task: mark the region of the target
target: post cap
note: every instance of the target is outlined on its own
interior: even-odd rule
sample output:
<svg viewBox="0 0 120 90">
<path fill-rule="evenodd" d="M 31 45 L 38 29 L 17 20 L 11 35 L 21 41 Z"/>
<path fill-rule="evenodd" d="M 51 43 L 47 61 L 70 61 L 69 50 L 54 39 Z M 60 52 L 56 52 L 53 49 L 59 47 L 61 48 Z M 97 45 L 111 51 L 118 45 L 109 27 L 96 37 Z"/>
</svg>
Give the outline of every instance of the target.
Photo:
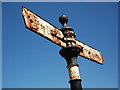
<svg viewBox="0 0 120 90">
<path fill-rule="evenodd" d="M 59 21 L 62 25 L 67 24 L 68 21 L 68 17 L 66 15 L 62 15 L 59 17 Z"/>
</svg>

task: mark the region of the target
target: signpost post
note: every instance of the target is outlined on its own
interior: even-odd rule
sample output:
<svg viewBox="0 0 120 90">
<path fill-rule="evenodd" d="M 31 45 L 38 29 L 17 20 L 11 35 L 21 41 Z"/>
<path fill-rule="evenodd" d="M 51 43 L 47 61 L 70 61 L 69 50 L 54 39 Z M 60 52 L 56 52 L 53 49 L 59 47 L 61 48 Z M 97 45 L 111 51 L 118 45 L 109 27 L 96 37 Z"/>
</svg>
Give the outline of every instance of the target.
<svg viewBox="0 0 120 90">
<path fill-rule="evenodd" d="M 76 35 L 73 29 L 67 25 L 68 19 L 68 17 L 64 15 L 60 16 L 59 19 L 60 22 L 63 26 L 60 30 L 58 29 L 54 26 L 45 20 L 40 17 L 29 10 L 27 8 L 23 7 L 22 13 L 24 20 L 26 28 L 27 28 L 41 36 L 49 40 L 58 45 L 62 48 L 59 53 L 65 59 L 67 63 L 67 67 L 69 74 L 70 80 L 69 82 L 71 86 L 71 90 L 82 90 L 81 81 L 78 67 L 79 65 L 77 63 L 77 56 L 81 56 L 95 62 L 99 64 L 103 64 L 104 59 L 103 58 L 99 51 L 79 41 L 75 39 Z"/>
<path fill-rule="evenodd" d="M 66 59 L 68 72 L 69 72 L 70 81 L 69 81 L 71 88 L 71 90 L 82 90 L 81 81 L 78 67 L 79 65 L 77 63 L 77 57 L 82 50 L 82 49 L 81 47 L 77 47 L 76 44 L 75 40 L 74 42 L 76 35 L 72 28 L 68 26 L 67 27 L 68 17 L 64 15 L 61 16 L 59 18 L 60 23 L 64 26 L 59 30 L 61 30 L 64 36 L 64 39 L 66 43 L 66 47 L 62 48 L 60 51 L 60 55 L 64 58 Z"/>
</svg>

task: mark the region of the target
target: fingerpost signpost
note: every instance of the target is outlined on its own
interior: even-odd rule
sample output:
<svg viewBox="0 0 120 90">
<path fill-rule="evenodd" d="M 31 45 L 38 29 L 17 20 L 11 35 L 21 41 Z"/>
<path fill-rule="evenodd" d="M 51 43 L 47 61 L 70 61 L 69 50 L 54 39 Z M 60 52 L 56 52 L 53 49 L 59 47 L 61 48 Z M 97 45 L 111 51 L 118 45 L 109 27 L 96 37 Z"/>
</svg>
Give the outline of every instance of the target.
<svg viewBox="0 0 120 90">
<path fill-rule="evenodd" d="M 79 70 L 79 66 L 77 62 L 77 57 L 80 56 L 81 56 L 95 62 L 99 64 L 103 64 L 104 59 L 103 58 L 99 51 L 83 43 L 82 42 L 75 39 L 76 37 L 76 35 L 73 29 L 67 25 L 68 19 L 68 17 L 64 15 L 62 15 L 59 17 L 59 21 L 62 25 L 62 28 L 60 29 L 57 28 L 48 22 L 37 15 L 31 11 L 24 7 L 22 7 L 22 13 L 24 21 L 26 28 L 47 39 L 58 45 L 63 48 L 58 53 L 65 59 L 67 63 L 67 67 L 69 75 L 70 81 L 69 81 L 71 89 L 72 90 L 82 90 L 81 80 Z"/>
</svg>

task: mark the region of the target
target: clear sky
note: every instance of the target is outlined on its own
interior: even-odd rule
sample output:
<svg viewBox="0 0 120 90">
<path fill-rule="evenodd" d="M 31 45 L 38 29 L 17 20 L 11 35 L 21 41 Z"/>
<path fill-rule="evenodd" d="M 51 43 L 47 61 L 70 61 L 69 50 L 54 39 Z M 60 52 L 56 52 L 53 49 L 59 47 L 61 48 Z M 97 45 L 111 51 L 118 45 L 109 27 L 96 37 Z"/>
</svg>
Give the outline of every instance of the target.
<svg viewBox="0 0 120 90">
<path fill-rule="evenodd" d="M 62 27 L 58 20 L 59 16 L 63 13 L 69 17 L 68 25 L 73 28 L 77 35 L 76 39 L 77 39 L 94 48 L 100 50 L 105 60 L 103 66 L 82 57 L 78 57 L 78 61 L 82 82 L 83 88 L 118 88 L 118 7 L 118 3 L 95 3 L 89 2 L 85 3 L 81 2 L 73 3 L 45 3 L 37 2 L 33 3 L 14 3 L 2 3 L 2 43 L 3 47 L 2 56 L 2 83 L 3 88 L 69 88 L 69 82 L 68 84 L 69 79 L 68 72 L 66 66 L 66 62 L 59 54 L 60 47 L 38 35 L 30 31 L 25 27 L 24 22 L 22 16 L 22 6 L 26 7 L 49 22 L 55 26 L 60 29 Z"/>
</svg>

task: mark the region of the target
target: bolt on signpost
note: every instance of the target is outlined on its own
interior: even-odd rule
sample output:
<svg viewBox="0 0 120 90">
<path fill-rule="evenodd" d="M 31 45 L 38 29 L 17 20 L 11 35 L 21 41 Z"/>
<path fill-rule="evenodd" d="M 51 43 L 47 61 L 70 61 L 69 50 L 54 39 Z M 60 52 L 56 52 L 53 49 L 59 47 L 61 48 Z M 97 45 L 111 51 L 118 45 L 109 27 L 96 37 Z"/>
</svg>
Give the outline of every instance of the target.
<svg viewBox="0 0 120 90">
<path fill-rule="evenodd" d="M 59 17 L 59 21 L 62 25 L 62 28 L 60 30 L 58 29 L 54 26 L 45 20 L 35 14 L 26 8 L 24 6 L 22 9 L 22 13 L 24 20 L 26 28 L 27 28 L 39 35 L 49 40 L 58 45 L 62 48 L 59 53 L 65 59 L 67 63 L 67 68 L 69 73 L 70 81 L 69 81 L 71 88 L 71 90 L 82 90 L 81 80 L 79 70 L 78 68 L 79 66 L 77 62 L 77 57 L 80 56 L 81 56 L 95 62 L 99 64 L 103 64 L 104 59 L 103 58 L 99 51 L 79 41 L 75 39 L 76 35 L 73 29 L 67 25 L 68 19 L 68 17 L 64 15 L 63 15 Z"/>
</svg>

